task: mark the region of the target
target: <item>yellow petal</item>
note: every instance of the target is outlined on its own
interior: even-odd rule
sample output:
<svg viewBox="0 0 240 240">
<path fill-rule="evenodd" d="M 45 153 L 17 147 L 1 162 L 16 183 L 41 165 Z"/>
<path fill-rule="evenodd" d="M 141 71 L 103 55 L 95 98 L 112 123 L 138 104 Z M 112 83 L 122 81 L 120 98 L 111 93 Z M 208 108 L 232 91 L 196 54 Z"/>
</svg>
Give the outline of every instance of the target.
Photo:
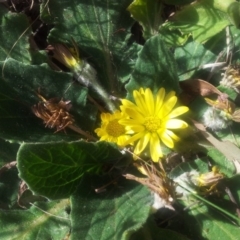
<svg viewBox="0 0 240 240">
<path fill-rule="evenodd" d="M 125 112 L 130 118 L 135 119 L 139 121 L 139 123 L 142 122 L 146 121 L 145 120 L 144 116 L 140 113 L 134 109 L 132 108 L 127 108 L 126 107 Z"/>
<path fill-rule="evenodd" d="M 109 120 L 109 115 L 111 114 L 107 113 L 102 113 L 101 116 L 101 120 L 104 122 Z"/>
<path fill-rule="evenodd" d="M 128 130 L 132 130 L 134 132 L 140 132 L 146 130 L 144 129 L 146 128 L 141 125 L 135 125 L 133 126 L 134 125 L 130 126 L 126 129 Z"/>
<path fill-rule="evenodd" d="M 138 120 L 130 119 L 121 119 L 117 122 L 119 122 L 119 124 L 126 126 L 131 126 L 129 127 L 134 126 L 143 126 Z"/>
<path fill-rule="evenodd" d="M 163 104 L 164 99 L 165 95 L 165 90 L 166 89 L 163 88 L 159 89 L 159 90 L 157 94 L 156 100 L 155 113 L 157 116 L 158 114 L 158 113 L 160 110 Z"/>
<path fill-rule="evenodd" d="M 139 139 L 145 135 L 145 132 L 140 132 L 136 134 L 131 137 L 125 142 L 125 146 L 134 142 Z"/>
<path fill-rule="evenodd" d="M 142 114 L 143 112 L 143 114 L 148 112 L 148 110 L 145 99 L 144 98 L 144 94 L 142 94 L 138 91 L 134 90 L 136 91 L 133 91 L 133 94 L 135 102 L 139 109 Z"/>
<path fill-rule="evenodd" d="M 147 114 L 154 115 L 155 111 L 154 113 L 155 106 L 154 99 L 152 92 L 148 87 L 145 92 L 145 100 L 147 107 L 148 111 L 149 112 L 145 114 Z"/>
<path fill-rule="evenodd" d="M 160 157 L 162 157 L 163 156 L 160 143 L 160 140 L 157 134 L 155 133 L 151 135 L 150 142 L 150 153 L 151 157 L 154 162 L 158 162 Z"/>
<path fill-rule="evenodd" d="M 166 96 L 164 100 L 164 102 L 168 101 L 171 97 L 175 96 L 175 91 L 170 91 Z"/>
<path fill-rule="evenodd" d="M 176 134 L 169 130 L 166 130 L 166 134 L 168 134 L 173 140 L 177 141 L 181 140 L 180 139 Z"/>
<path fill-rule="evenodd" d="M 131 137 L 127 135 L 123 135 L 119 137 L 118 137 L 117 141 L 117 145 L 120 146 L 125 146 L 125 142 Z"/>
<path fill-rule="evenodd" d="M 174 144 L 172 139 L 166 132 L 165 130 L 161 135 L 160 137 L 162 141 L 167 147 L 172 148 L 174 147 Z"/>
<path fill-rule="evenodd" d="M 161 109 L 160 114 L 162 116 L 158 116 L 163 118 L 165 117 L 171 112 L 177 101 L 177 97 L 175 96 L 173 96 L 170 98 L 165 102 L 164 103 Z"/>
<path fill-rule="evenodd" d="M 188 125 L 185 121 L 177 119 L 171 119 L 167 121 L 166 124 L 166 128 L 171 129 L 177 129 L 186 128 Z"/>
<path fill-rule="evenodd" d="M 135 109 L 135 111 L 137 111 L 141 113 L 141 110 L 133 103 L 125 99 L 123 99 L 121 100 L 122 104 L 120 107 L 121 111 L 124 115 L 125 111 L 125 109 L 129 108 L 130 109 Z"/>
<path fill-rule="evenodd" d="M 189 108 L 185 106 L 180 106 L 182 107 L 178 107 L 173 110 L 169 115 L 168 117 L 170 118 L 174 118 L 178 116 L 183 114 L 189 110 Z"/>
<path fill-rule="evenodd" d="M 134 151 L 137 155 L 139 154 L 144 150 L 148 143 L 150 138 L 150 133 L 148 133 L 140 139 L 137 144 Z"/>
</svg>

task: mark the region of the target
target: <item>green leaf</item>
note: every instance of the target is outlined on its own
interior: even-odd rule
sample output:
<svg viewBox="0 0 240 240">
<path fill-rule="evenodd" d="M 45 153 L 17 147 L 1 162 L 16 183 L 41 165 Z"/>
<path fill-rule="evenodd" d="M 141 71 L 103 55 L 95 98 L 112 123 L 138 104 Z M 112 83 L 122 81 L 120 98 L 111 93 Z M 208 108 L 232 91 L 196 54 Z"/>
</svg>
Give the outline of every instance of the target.
<svg viewBox="0 0 240 240">
<path fill-rule="evenodd" d="M 186 172 L 189 172 L 193 170 L 196 170 L 202 173 L 207 172 L 209 171 L 207 163 L 205 162 L 206 160 L 206 158 L 202 158 L 204 159 L 197 159 L 192 162 L 186 163 L 182 163 L 180 164 L 170 172 L 169 177 L 173 179 Z"/>
<path fill-rule="evenodd" d="M 192 207 L 185 213 L 183 213 L 185 225 L 189 232 L 188 238 L 192 239 L 200 235 L 202 239 L 206 239 L 213 240 L 219 238 L 220 235 L 222 239 L 233 239 L 231 240 L 237 239 L 236 236 L 238 236 L 240 232 L 239 228 L 227 217 L 216 211 L 216 209 L 208 207 L 204 204 L 199 204 L 198 205 L 196 201 L 196 205 Z M 229 209 L 229 203 L 224 201 L 224 208 L 225 210 Z M 218 204 L 223 201 L 223 199 L 219 199 L 217 203 L 214 204 Z M 186 206 L 190 205 L 193 201 L 186 203 Z"/>
<path fill-rule="evenodd" d="M 217 57 L 212 52 L 208 50 L 201 44 L 193 41 L 188 43 L 183 47 L 180 47 L 176 48 L 174 53 L 177 64 L 178 70 L 178 74 L 180 78 L 180 80 L 185 80 L 191 78 L 194 74 L 198 74 L 198 69 L 203 65 L 209 63 L 214 63 Z"/>
<path fill-rule="evenodd" d="M 194 1 L 195 0 L 180 0 L 182 1 L 176 0 L 164 0 L 164 3 L 168 4 L 172 5 L 170 4 L 175 5 L 185 5 L 190 3 Z"/>
<path fill-rule="evenodd" d="M 161 23 L 162 25 L 163 21 L 163 20 L 161 16 L 162 14 L 163 3 L 161 1 L 151 0 L 135 0 L 129 5 L 128 9 L 135 20 L 138 21 L 143 28 L 143 35 L 145 39 L 147 39 L 158 34 L 158 30 Z"/>
<path fill-rule="evenodd" d="M 48 7 L 42 11 L 42 19 L 54 25 L 54 27 L 51 31 L 49 37 L 49 42 L 51 43 L 62 42 L 71 44 L 71 39 L 72 37 L 80 49 L 80 57 L 87 57 L 87 61 L 90 62 L 97 71 L 97 76 L 99 80 L 108 91 L 117 93 L 120 89 L 119 82 L 123 83 L 127 81 L 134 65 L 139 47 L 137 44 L 133 43 L 130 32 L 133 21 L 126 9 L 130 2 L 130 0 L 125 0 L 112 2 L 107 0 L 100 1 L 94 0 L 90 4 L 88 0 L 78 1 L 61 1 L 53 0 L 48 2 Z"/>
<path fill-rule="evenodd" d="M 159 34 L 163 37 L 164 41 L 169 45 L 174 47 L 179 46 L 181 46 L 185 44 L 190 36 L 190 34 L 184 34 L 178 30 L 177 29 L 173 30 L 171 30 L 163 24 L 159 30 Z"/>
<path fill-rule="evenodd" d="M 227 11 L 231 20 L 234 25 L 238 28 L 240 27 L 240 3 L 236 1 L 234 2 L 232 2 L 228 7 Z"/>
<path fill-rule="evenodd" d="M 230 201 L 229 198 L 223 197 L 223 193 L 220 189 L 220 195 L 214 195 L 208 198 L 204 197 L 204 199 L 210 201 L 211 205 L 206 202 L 199 203 L 200 199 L 195 197 L 189 193 L 188 197 L 180 200 L 183 205 L 189 208 L 181 212 L 181 218 L 184 219 L 184 229 L 178 229 L 172 228 L 172 229 L 187 235 L 190 239 L 195 238 L 199 235 L 203 238 L 210 239 L 216 239 L 219 235 L 224 239 L 236 239 L 233 237 L 238 235 L 240 231 L 232 222 L 229 218 L 217 210 L 218 206 L 233 216 L 235 216 L 235 212 L 234 210 L 235 204 Z M 202 173 L 208 172 L 208 165 L 205 158 L 205 162 L 199 159 L 189 163 L 183 163 L 179 165 L 171 172 L 170 177 L 175 178 L 181 174 L 187 172 L 194 170 L 196 170 Z M 232 190 L 232 194 L 235 196 L 240 194 L 239 187 L 237 188 L 239 181 L 239 175 L 235 181 L 227 178 L 225 182 L 230 189 Z M 220 167 L 220 170 L 229 175 L 229 173 L 233 170 L 231 167 L 231 162 L 228 166 L 224 158 L 220 158 L 217 166 Z M 213 153 L 209 153 L 209 155 L 214 156 Z M 221 165 L 220 160 L 222 163 Z"/>
<path fill-rule="evenodd" d="M 13 166 L 12 168 L 8 169 L 5 168 L 4 171 L 2 168 L 0 171 L 0 209 L 8 209 L 15 208 L 16 206 L 17 199 L 18 195 L 18 191 L 20 182 L 20 180 L 18 176 L 18 172 L 16 168 L 16 165 L 15 167 Z"/>
<path fill-rule="evenodd" d="M 213 166 L 214 165 L 216 164 L 222 173 L 229 177 L 232 177 L 236 170 L 232 161 L 228 160 L 224 155 L 215 148 L 209 147 L 208 150 L 208 156 L 212 158 L 214 162 Z"/>
<path fill-rule="evenodd" d="M 177 92 L 179 92 L 178 78 L 176 72 L 176 64 L 171 53 L 164 43 L 161 36 L 156 36 L 149 39 L 146 43 L 143 48 L 139 53 L 139 56 L 130 80 L 126 87 L 129 95 L 132 95 L 133 90 L 137 90 L 141 87 L 145 88 L 149 87 L 155 92 L 157 92 L 159 88 L 163 87 L 169 90 L 174 90 Z"/>
<path fill-rule="evenodd" d="M 230 43 L 234 44 L 235 47 L 233 49 L 232 64 L 233 63 L 239 62 L 240 56 L 240 54 L 238 50 L 240 45 L 240 41 L 239 37 L 240 33 L 240 29 L 239 29 L 234 26 L 231 26 L 229 27 L 231 40 L 232 42 Z"/>
<path fill-rule="evenodd" d="M 18 144 L 14 144 L 7 142 L 0 138 L 0 147 L 1 145 L 0 152 L 0 169 L 5 163 L 14 161 L 16 160 L 16 156 L 19 146 Z"/>
<path fill-rule="evenodd" d="M 161 228 L 158 226 L 157 225 L 157 219 L 158 221 L 157 215 L 154 215 L 154 216 L 150 216 L 148 220 L 143 226 L 143 227 L 136 232 L 131 235 L 130 240 L 140 240 L 138 239 L 145 240 L 149 240 L 149 239 L 153 240 L 157 240 L 161 239 L 162 240 L 176 240 L 174 239 L 181 240 L 190 240 L 187 237 L 177 232 L 167 229 Z M 159 210 L 159 211 L 160 212 L 162 209 Z"/>
<path fill-rule="evenodd" d="M 104 164 L 112 162 L 113 165 L 122 155 L 118 150 L 111 145 L 105 142 L 91 143 L 80 141 L 76 142 L 72 142 L 68 143 L 64 142 L 40 144 L 29 144 L 23 143 L 20 148 L 17 157 L 17 165 L 20 173 L 20 177 L 25 181 L 33 192 L 51 199 L 67 198 L 74 192 L 84 174 L 89 173 L 95 174 L 100 173 Z"/>
<path fill-rule="evenodd" d="M 28 35 L 30 35 L 31 31 L 29 27 L 29 21 L 26 15 L 21 13 L 8 13 L 6 8 L 1 7 L 0 12 L 0 24 L 1 28 L 0 35 L 0 40 L 1 44 L 0 49 L 0 61 L 7 61 L 8 58 L 13 58 L 23 63 L 30 63 L 30 57 L 29 50 Z"/>
<path fill-rule="evenodd" d="M 220 172 L 225 174 L 226 176 L 231 177 L 232 177 L 235 172 L 235 169 L 233 163 L 226 159 L 226 157 L 216 149 L 212 147 L 208 147 L 207 151 L 207 155 L 212 158 L 210 161 L 210 159 L 206 157 L 200 158 L 202 159 L 197 159 L 192 162 L 187 163 L 183 163 L 179 165 L 171 171 L 170 176 L 171 178 L 175 178 L 185 172 L 189 172 L 193 170 L 197 170 L 200 173 L 205 173 L 210 171 L 209 166 L 206 161 L 209 160 L 212 166 L 216 166 L 219 168 Z"/>
<path fill-rule="evenodd" d="M 229 17 L 227 12 L 228 8 L 234 1 L 232 0 L 223 1 L 219 0 L 215 0 L 211 1 L 207 0 L 200 1 L 196 1 L 192 4 L 184 7 L 179 11 L 174 14 L 169 20 L 170 21 L 163 25 L 164 29 L 166 27 L 170 30 L 180 30 L 183 34 L 187 34 L 191 33 L 194 40 L 202 43 L 206 41 L 219 32 L 227 26 L 230 25 Z"/>
<path fill-rule="evenodd" d="M 125 180 L 121 179 L 115 186 L 107 188 L 105 192 L 99 193 L 94 192 L 93 190 L 102 186 L 108 182 L 102 178 L 98 178 L 87 178 L 82 181 L 76 193 L 71 197 L 72 209 L 71 219 L 72 221 L 72 231 L 71 240 L 86 239 L 100 239 L 104 240 L 109 239 L 129 239 L 130 234 L 140 228 L 145 222 L 149 216 L 152 200 L 151 194 L 147 188 L 132 181 Z"/>
<path fill-rule="evenodd" d="M 20 240 L 18 239 L 25 240 L 33 239 L 35 240 L 48 239 L 57 240 L 64 239 L 69 234 L 70 230 L 70 223 L 66 209 L 69 205 L 68 200 L 63 200 L 47 203 L 40 203 L 35 206 L 33 206 L 29 209 L 24 211 L 20 210 L 5 211 L 1 210 L 0 213 L 0 223 L 1 227 L 0 234 L 2 240 Z"/>
<path fill-rule="evenodd" d="M 0 77 L 0 131 L 2 138 L 3 138 L 13 141 L 46 141 L 75 140 L 80 138 L 79 134 L 69 131 L 67 135 L 63 131 L 54 134 L 55 130 L 45 128 L 43 121 L 35 116 L 30 108 L 39 102 L 39 99 L 35 93 L 39 91 L 47 99 L 56 98 L 66 100 L 71 100 L 72 108 L 69 112 L 74 116 L 76 125 L 80 125 L 82 129 L 92 130 L 97 108 L 86 103 L 87 91 L 79 84 L 73 85 L 71 75 L 67 73 L 55 72 L 45 65 L 37 66 L 26 65 L 9 58 L 4 67 L 3 78 Z"/>
<path fill-rule="evenodd" d="M 17 192 L 19 187 L 19 183 L 18 172 L 15 165 L 8 164 L 9 162 L 13 163 L 16 159 L 17 149 L 18 151 L 19 145 L 17 144 L 12 144 L 1 139 L 0 140 L 0 193 L 0 209 L 8 209 L 14 207 L 16 203 L 17 199 Z"/>
</svg>

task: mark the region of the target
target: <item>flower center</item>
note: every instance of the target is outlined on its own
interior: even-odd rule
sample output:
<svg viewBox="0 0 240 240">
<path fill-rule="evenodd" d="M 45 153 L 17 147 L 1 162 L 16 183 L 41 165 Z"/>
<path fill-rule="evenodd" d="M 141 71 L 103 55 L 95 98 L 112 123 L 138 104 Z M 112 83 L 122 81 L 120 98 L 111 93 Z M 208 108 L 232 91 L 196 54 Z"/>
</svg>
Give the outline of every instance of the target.
<svg viewBox="0 0 240 240">
<path fill-rule="evenodd" d="M 110 121 L 107 126 L 106 129 L 107 133 L 112 136 L 114 137 L 118 137 L 124 134 L 125 134 L 125 127 L 122 125 L 118 123 L 118 119 L 113 119 L 115 120 Z"/>
<path fill-rule="evenodd" d="M 145 128 L 146 126 L 147 131 L 151 132 L 155 132 L 161 128 L 161 120 L 159 118 L 155 117 L 150 116 L 152 117 L 147 117 L 144 123 Z"/>
</svg>

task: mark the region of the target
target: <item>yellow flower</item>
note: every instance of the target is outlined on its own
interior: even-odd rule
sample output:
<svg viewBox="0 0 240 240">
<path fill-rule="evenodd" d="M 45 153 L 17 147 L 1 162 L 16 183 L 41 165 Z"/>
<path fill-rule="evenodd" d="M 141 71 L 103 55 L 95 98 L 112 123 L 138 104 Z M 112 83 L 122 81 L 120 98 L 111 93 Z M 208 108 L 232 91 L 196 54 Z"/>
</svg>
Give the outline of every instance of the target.
<svg viewBox="0 0 240 240">
<path fill-rule="evenodd" d="M 101 127 L 96 129 L 95 131 L 100 138 L 100 142 L 101 141 L 113 142 L 120 146 L 123 146 L 126 141 L 127 141 L 129 137 L 130 136 L 126 135 L 125 126 L 119 124 L 119 120 L 123 118 L 123 116 L 121 112 L 120 111 L 116 111 L 112 114 L 108 113 L 102 113 L 101 116 L 102 124 L 101 122 Z"/>
<path fill-rule="evenodd" d="M 79 54 L 77 49 L 75 48 L 69 48 L 63 44 L 57 43 L 53 45 L 54 49 L 53 50 L 53 57 L 56 59 L 61 63 L 70 69 L 74 69 L 73 70 L 82 64 L 80 57 L 79 59 Z"/>
<path fill-rule="evenodd" d="M 141 88 L 138 90 L 133 91 L 134 103 L 125 99 L 122 100 L 122 106 L 120 106 L 123 113 L 129 117 L 119 121 L 119 123 L 125 125 L 127 132 L 133 134 L 125 143 L 125 145 L 138 141 L 137 142 L 134 149 L 134 154 L 139 155 L 149 144 L 150 148 L 150 154 L 153 161 L 157 162 L 163 155 L 161 148 L 161 142 L 171 149 L 175 146 L 173 140 L 177 141 L 180 138 L 169 129 L 182 129 L 188 127 L 187 123 L 179 119 L 173 119 L 176 117 L 188 111 L 188 107 L 183 106 L 173 109 L 177 101 L 177 98 L 174 91 L 169 92 L 166 96 L 164 88 L 159 89 L 155 97 L 149 88 L 145 89 Z"/>
</svg>

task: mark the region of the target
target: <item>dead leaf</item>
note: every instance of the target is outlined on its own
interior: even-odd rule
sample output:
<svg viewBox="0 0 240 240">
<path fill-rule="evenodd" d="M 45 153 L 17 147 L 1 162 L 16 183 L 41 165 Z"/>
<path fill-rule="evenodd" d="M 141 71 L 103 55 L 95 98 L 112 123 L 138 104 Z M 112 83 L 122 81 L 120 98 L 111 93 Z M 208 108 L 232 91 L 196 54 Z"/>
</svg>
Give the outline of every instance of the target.
<svg viewBox="0 0 240 240">
<path fill-rule="evenodd" d="M 188 94 L 195 95 L 200 95 L 204 97 L 216 94 L 220 96 L 226 96 L 226 94 L 225 94 L 220 91 L 213 85 L 208 82 L 201 79 L 188 79 L 190 80 L 181 81 L 180 84 L 181 88 Z"/>
</svg>

